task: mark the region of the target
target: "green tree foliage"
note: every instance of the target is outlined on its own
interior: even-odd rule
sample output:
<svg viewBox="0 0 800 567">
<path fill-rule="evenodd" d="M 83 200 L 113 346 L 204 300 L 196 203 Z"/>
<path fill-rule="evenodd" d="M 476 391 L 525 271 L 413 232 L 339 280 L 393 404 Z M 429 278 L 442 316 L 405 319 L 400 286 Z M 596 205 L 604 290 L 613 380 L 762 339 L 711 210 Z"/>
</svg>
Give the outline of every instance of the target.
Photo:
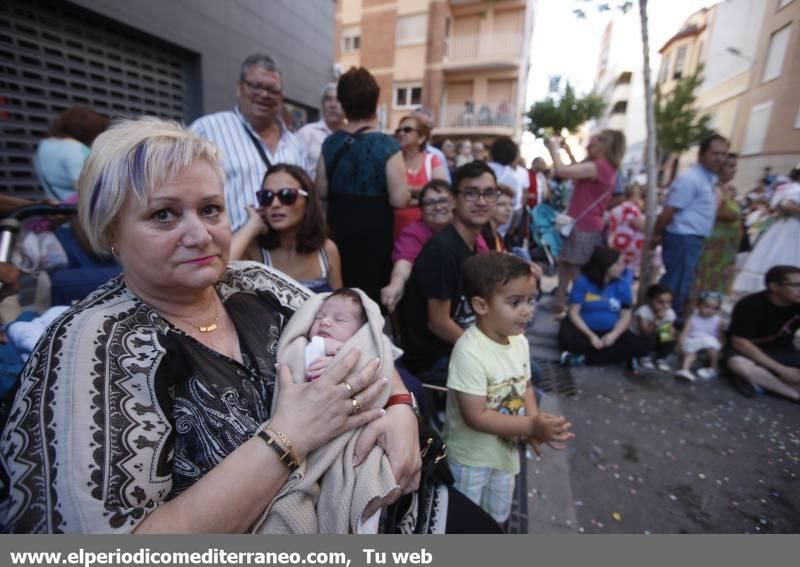
<svg viewBox="0 0 800 567">
<path fill-rule="evenodd" d="M 662 96 L 660 85 L 656 85 L 655 100 L 655 116 L 657 136 L 657 150 L 659 163 L 663 164 L 671 154 L 679 154 L 697 144 L 711 133 L 710 124 L 711 117 L 696 108 L 696 92 L 702 81 L 702 68 L 698 68 L 696 72 L 679 80 L 672 92 Z"/>
<path fill-rule="evenodd" d="M 600 117 L 603 113 L 606 105 L 602 98 L 598 95 L 590 94 L 581 97 L 576 94 L 574 88 L 567 82 L 562 92 L 556 95 L 551 94 L 544 100 L 533 104 L 526 115 L 529 121 L 529 130 L 538 136 L 542 136 L 547 129 L 558 134 L 564 128 L 573 134 L 583 124 L 589 120 Z"/>
</svg>

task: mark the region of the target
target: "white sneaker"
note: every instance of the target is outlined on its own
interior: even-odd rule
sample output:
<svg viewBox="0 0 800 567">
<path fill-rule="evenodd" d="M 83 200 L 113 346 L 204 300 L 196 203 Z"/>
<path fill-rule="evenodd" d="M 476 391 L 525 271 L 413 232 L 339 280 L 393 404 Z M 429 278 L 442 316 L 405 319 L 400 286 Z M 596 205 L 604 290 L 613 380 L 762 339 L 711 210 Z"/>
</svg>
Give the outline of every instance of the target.
<svg viewBox="0 0 800 567">
<path fill-rule="evenodd" d="M 696 377 L 690 370 L 686 369 L 679 369 L 675 374 L 675 376 L 679 381 L 692 383 L 696 381 Z"/>
<path fill-rule="evenodd" d="M 668 362 L 664 359 L 658 359 L 655 363 L 657 370 L 661 372 L 667 373 L 671 373 L 672 369 Z"/>
<path fill-rule="evenodd" d="M 708 367 L 698 369 L 697 374 L 698 377 L 704 380 L 711 380 L 717 377 L 717 373 L 715 369 Z"/>
<path fill-rule="evenodd" d="M 656 369 L 655 365 L 650 357 L 643 357 L 639 359 L 639 367 L 645 370 L 652 371 Z"/>
</svg>

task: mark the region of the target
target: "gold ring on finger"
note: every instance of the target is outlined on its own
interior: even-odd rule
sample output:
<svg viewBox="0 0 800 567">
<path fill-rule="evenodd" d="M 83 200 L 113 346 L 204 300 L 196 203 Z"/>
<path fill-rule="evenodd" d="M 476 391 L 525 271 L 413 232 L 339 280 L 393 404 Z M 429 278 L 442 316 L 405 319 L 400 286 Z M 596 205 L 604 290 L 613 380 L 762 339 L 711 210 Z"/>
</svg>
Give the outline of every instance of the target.
<svg viewBox="0 0 800 567">
<path fill-rule="evenodd" d="M 359 403 L 355 397 L 353 397 L 352 399 L 351 397 L 352 410 L 351 415 L 353 415 L 357 414 L 361 411 L 361 407 Z"/>
<path fill-rule="evenodd" d="M 353 388 L 351 386 L 347 381 L 343 381 L 342 383 L 346 388 L 348 392 L 348 397 L 352 397 L 354 394 Z"/>
</svg>

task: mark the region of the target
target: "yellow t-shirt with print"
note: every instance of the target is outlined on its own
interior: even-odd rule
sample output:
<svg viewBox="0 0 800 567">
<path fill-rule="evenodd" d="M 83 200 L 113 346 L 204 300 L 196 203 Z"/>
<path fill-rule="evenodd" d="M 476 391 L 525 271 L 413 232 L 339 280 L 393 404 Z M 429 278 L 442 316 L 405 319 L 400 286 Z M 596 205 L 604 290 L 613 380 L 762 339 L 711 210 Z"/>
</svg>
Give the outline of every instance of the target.
<svg viewBox="0 0 800 567">
<path fill-rule="evenodd" d="M 520 471 L 519 454 L 515 440 L 473 430 L 464 423 L 456 398 L 455 391 L 486 397 L 486 408 L 510 415 L 524 415 L 524 394 L 530 380 L 529 344 L 525 335 L 509 336 L 509 345 L 501 345 L 490 339 L 473 324 L 462 336 L 455 345 L 451 355 L 447 382 L 448 392 L 444 432 L 448 455 L 460 464 L 477 467 L 489 467 L 516 475 Z"/>
</svg>

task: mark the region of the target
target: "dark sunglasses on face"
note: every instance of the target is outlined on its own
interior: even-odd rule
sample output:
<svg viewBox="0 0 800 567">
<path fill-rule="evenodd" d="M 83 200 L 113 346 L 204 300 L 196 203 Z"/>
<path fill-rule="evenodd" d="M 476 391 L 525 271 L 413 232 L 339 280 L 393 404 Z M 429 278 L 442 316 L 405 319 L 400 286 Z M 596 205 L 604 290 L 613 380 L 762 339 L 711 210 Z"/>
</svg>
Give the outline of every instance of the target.
<svg viewBox="0 0 800 567">
<path fill-rule="evenodd" d="M 299 196 L 308 197 L 308 192 L 302 189 L 288 188 L 283 188 L 276 191 L 263 189 L 256 192 L 256 197 L 258 202 L 261 207 L 270 207 L 275 197 L 277 197 L 280 203 L 287 206 L 293 205 L 297 200 Z"/>
<path fill-rule="evenodd" d="M 414 128 L 409 126 L 404 126 L 406 127 L 401 127 L 396 129 L 395 131 L 395 135 L 399 135 L 402 133 L 408 134 L 412 132 L 416 132 L 418 130 Z"/>
</svg>

